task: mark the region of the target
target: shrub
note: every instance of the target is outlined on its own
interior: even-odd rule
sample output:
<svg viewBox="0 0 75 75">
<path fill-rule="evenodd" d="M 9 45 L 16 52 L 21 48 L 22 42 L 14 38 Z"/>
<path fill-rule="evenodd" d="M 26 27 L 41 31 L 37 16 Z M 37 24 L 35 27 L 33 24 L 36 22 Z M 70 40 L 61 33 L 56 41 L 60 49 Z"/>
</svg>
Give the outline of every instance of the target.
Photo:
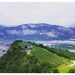
<svg viewBox="0 0 75 75">
<path fill-rule="evenodd" d="M 70 68 L 69 73 L 75 73 L 75 69 L 71 69 Z"/>
</svg>

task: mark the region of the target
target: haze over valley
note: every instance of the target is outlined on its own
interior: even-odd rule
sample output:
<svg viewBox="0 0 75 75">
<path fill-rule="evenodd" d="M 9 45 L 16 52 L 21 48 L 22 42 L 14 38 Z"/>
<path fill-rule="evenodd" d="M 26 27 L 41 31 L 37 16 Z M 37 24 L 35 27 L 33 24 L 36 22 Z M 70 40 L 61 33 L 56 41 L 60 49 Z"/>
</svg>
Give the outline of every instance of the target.
<svg viewBox="0 0 75 75">
<path fill-rule="evenodd" d="M 6 52 L 10 46 L 10 42 L 11 43 L 16 40 L 18 40 L 30 41 L 40 44 L 42 44 L 49 47 L 57 48 L 62 49 L 66 49 L 70 51 L 75 52 L 75 28 L 73 27 L 68 27 L 68 28 L 61 26 L 57 25 L 53 25 L 45 23 L 39 23 L 35 24 L 25 24 L 19 25 L 14 27 L 14 26 L 9 27 L 5 26 L 0 26 L 0 42 L 1 40 L 0 45 L 0 53 L 1 55 L 5 53 L 3 52 Z"/>
</svg>

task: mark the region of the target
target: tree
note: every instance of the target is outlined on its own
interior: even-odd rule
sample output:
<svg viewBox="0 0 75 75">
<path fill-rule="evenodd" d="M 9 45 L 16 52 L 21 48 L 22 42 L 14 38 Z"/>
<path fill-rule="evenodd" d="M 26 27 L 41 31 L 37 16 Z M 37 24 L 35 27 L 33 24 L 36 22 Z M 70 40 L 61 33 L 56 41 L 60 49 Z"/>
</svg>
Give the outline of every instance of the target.
<svg viewBox="0 0 75 75">
<path fill-rule="evenodd" d="M 58 69 L 54 69 L 56 70 L 53 70 L 53 73 L 59 73 Z"/>
<path fill-rule="evenodd" d="M 41 72 L 44 73 L 45 73 L 48 72 L 46 73 L 52 72 L 53 65 L 49 63 L 45 62 L 44 62 L 40 64 L 41 68 Z"/>
<path fill-rule="evenodd" d="M 43 47 L 43 44 L 39 44 L 39 47 Z"/>
<path fill-rule="evenodd" d="M 75 69 L 71 69 L 70 68 L 69 73 L 75 73 Z"/>
</svg>

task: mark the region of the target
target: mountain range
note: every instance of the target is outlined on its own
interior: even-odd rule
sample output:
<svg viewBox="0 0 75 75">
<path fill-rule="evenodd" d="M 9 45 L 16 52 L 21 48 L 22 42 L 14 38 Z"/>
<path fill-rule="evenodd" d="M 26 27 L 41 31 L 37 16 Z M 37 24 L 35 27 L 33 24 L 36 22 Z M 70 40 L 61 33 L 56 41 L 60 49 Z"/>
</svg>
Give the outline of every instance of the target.
<svg viewBox="0 0 75 75">
<path fill-rule="evenodd" d="M 36 41 L 40 40 L 41 41 L 56 40 L 74 40 L 75 38 L 75 27 L 71 27 L 67 28 L 62 26 L 57 25 L 53 25 L 45 23 L 39 23 L 35 24 L 24 24 L 16 26 L 8 27 L 4 26 L 0 26 L 0 40 L 14 40 L 18 39 L 23 40 L 32 40 Z"/>
</svg>

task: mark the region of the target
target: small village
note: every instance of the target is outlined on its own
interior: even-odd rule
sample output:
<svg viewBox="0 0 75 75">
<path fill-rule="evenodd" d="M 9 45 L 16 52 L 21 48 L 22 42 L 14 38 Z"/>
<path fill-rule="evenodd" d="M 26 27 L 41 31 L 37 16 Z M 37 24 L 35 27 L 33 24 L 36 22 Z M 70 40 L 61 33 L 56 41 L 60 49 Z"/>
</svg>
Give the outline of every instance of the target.
<svg viewBox="0 0 75 75">
<path fill-rule="evenodd" d="M 10 44 L 5 41 L 1 41 L 0 44 L 0 57 L 4 55 L 6 53 L 10 46 Z"/>
</svg>

